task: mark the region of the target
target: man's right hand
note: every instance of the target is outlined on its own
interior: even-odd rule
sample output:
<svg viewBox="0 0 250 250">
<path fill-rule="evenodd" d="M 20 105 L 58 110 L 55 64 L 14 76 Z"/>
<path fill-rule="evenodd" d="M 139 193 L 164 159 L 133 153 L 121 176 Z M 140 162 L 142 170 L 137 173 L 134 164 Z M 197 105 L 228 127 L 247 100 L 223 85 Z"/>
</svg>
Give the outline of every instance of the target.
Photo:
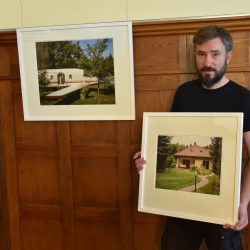
<svg viewBox="0 0 250 250">
<path fill-rule="evenodd" d="M 141 156 L 141 152 L 137 152 L 134 156 L 133 159 L 135 160 L 135 164 L 138 175 L 143 168 L 144 168 L 144 164 L 146 163 L 145 159 L 142 157 Z"/>
</svg>

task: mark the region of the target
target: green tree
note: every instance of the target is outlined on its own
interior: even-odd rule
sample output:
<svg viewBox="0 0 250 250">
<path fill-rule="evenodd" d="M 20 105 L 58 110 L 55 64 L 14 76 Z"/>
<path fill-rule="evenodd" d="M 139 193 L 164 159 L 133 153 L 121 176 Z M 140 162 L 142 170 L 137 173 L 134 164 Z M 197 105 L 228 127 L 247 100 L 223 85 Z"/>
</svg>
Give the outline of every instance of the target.
<svg viewBox="0 0 250 250">
<path fill-rule="evenodd" d="M 77 68 L 79 63 L 79 61 L 84 55 L 84 53 L 82 49 L 79 44 L 80 43 L 73 43 L 73 41 L 57 41 L 53 42 L 40 42 L 36 43 L 37 61 L 38 65 L 38 69 L 49 69 L 72 68 Z"/>
<path fill-rule="evenodd" d="M 169 155 L 168 155 L 166 159 L 166 166 L 169 170 L 169 171 L 176 166 L 176 160 L 174 156 L 173 155 L 173 154 Z"/>
<path fill-rule="evenodd" d="M 40 90 L 45 88 L 46 89 L 50 82 L 50 81 L 47 77 L 47 71 L 45 70 L 39 70 L 38 72 L 38 76 L 39 86 Z"/>
<path fill-rule="evenodd" d="M 83 54 L 79 60 L 78 63 L 77 67 L 84 70 L 84 75 L 87 76 L 92 76 L 92 66 L 91 62 L 87 56 L 86 56 L 84 52 Z"/>
<path fill-rule="evenodd" d="M 105 58 L 106 72 L 107 70 L 108 75 L 113 76 L 114 76 L 114 59 L 111 53 L 109 56 Z"/>
<path fill-rule="evenodd" d="M 156 169 L 157 167 L 157 172 L 160 172 L 164 171 L 167 167 L 167 157 L 171 155 L 171 148 L 170 144 L 172 139 L 172 136 L 163 136 L 159 135 L 158 137 L 157 150 L 157 164 Z"/>
<path fill-rule="evenodd" d="M 213 172 L 219 176 L 220 176 L 221 172 L 221 162 L 222 144 L 222 138 L 218 137 L 211 137 L 210 154 L 212 158 L 212 166 Z"/>
<path fill-rule="evenodd" d="M 49 58 L 48 51 L 49 53 L 48 48 L 48 47 L 47 43 L 39 42 L 37 43 L 36 44 L 37 63 L 37 66 L 38 70 L 44 70 L 48 69 L 48 65 L 47 67 L 48 61 L 48 56 Z"/>
<path fill-rule="evenodd" d="M 109 75 L 114 75 L 113 57 L 110 54 L 108 57 L 104 57 L 104 52 L 108 47 L 108 39 L 99 39 L 92 45 L 88 44 L 86 50 L 85 49 L 88 60 L 89 66 L 91 69 L 91 75 L 97 77 L 98 81 L 98 93 L 100 90 L 100 82 L 105 81 Z"/>
</svg>

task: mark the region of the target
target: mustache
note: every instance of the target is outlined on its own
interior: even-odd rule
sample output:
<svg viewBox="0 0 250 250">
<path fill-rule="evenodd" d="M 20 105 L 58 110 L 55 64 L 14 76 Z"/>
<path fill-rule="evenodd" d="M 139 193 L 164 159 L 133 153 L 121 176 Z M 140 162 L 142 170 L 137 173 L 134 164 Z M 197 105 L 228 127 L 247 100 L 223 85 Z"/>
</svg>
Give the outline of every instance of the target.
<svg viewBox="0 0 250 250">
<path fill-rule="evenodd" d="M 217 70 L 216 69 L 212 67 L 207 67 L 205 66 L 200 69 L 201 73 L 203 71 L 212 71 L 217 72 Z"/>
</svg>

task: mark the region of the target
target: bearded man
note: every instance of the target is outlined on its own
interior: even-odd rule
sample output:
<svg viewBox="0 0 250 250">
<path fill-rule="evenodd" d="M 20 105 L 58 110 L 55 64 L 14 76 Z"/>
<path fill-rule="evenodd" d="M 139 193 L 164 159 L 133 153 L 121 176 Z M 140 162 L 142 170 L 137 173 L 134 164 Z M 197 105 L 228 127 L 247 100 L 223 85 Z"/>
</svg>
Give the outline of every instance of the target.
<svg viewBox="0 0 250 250">
<path fill-rule="evenodd" d="M 198 79 L 187 82 L 183 84 L 177 89 L 173 103 L 172 112 L 240 112 L 244 113 L 243 129 L 243 137 L 248 153 L 248 161 L 243 172 L 240 203 L 238 220 L 235 225 L 225 225 L 223 226 L 211 223 L 169 217 L 162 237 L 162 250 L 199 250 L 202 240 L 205 239 L 208 249 L 214 250 L 242 250 L 241 231 L 248 223 L 248 213 L 247 209 L 250 198 L 250 162 L 249 158 L 250 152 L 250 91 L 233 81 L 228 79 L 225 73 L 232 56 L 233 43 L 232 38 L 229 32 L 223 28 L 218 26 L 206 26 L 198 30 L 193 39 L 196 66 Z M 136 167 L 138 172 L 142 170 L 146 160 L 141 157 L 140 152 L 137 152 L 134 157 Z"/>
</svg>

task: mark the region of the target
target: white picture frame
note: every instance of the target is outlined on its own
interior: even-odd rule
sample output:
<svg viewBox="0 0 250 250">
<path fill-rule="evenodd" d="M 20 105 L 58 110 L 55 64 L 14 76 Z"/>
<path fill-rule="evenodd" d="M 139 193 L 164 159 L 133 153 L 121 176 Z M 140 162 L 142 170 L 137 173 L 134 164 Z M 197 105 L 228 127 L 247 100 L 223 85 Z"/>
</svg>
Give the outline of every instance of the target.
<svg viewBox="0 0 250 250">
<path fill-rule="evenodd" d="M 134 83 L 133 54 L 132 27 L 132 22 L 114 22 L 112 23 L 106 23 L 44 27 L 26 28 L 17 29 L 17 34 L 19 61 L 20 67 L 22 96 L 23 100 L 24 120 L 28 121 L 51 120 L 135 120 Z M 106 53 L 110 53 L 113 58 L 113 75 L 109 76 L 109 82 L 112 81 L 113 97 L 113 103 L 102 103 L 80 104 L 70 103 L 64 104 L 64 97 L 68 95 L 69 90 L 68 86 L 72 87 L 73 83 L 67 83 L 66 74 L 72 79 L 72 73 L 67 73 L 67 66 L 58 65 L 59 69 L 53 64 L 54 69 L 47 69 L 51 63 L 57 60 L 55 55 L 52 59 L 47 59 L 45 67 L 41 62 L 40 57 L 47 53 L 48 49 L 56 42 L 58 43 L 67 42 L 76 45 L 77 41 L 83 52 L 84 50 L 83 45 L 95 41 L 103 41 L 104 39 L 108 40 L 108 43 L 112 44 L 112 48 L 106 48 Z M 54 93 L 44 95 L 45 91 L 41 92 L 41 82 L 46 85 L 42 87 L 52 89 L 52 78 L 57 88 L 61 84 L 68 88 L 64 93 L 52 91 Z M 101 77 L 88 76 L 84 76 L 84 83 L 98 82 Z M 42 82 L 38 76 L 42 72 L 41 68 L 42 66 L 47 79 L 47 83 Z M 74 85 L 78 90 L 74 92 L 79 96 L 80 90 L 84 92 L 80 85 Z M 63 81 L 59 80 L 62 75 L 58 76 L 63 67 Z M 50 100 L 57 100 L 61 98 L 63 101 L 58 105 L 59 101 L 54 103 Z M 45 97 L 49 100 L 46 105 L 41 100 Z M 46 50 L 41 52 L 42 45 L 46 45 Z M 78 76 L 77 82 L 81 84 L 80 76 Z M 62 49 L 61 53 L 67 53 Z M 83 94 L 80 98 L 86 98 Z M 83 75 L 87 71 L 84 69 Z M 53 74 L 58 74 L 54 78 Z M 68 67 L 73 67 L 73 64 Z"/>
<path fill-rule="evenodd" d="M 238 211 L 240 195 L 241 164 L 242 158 L 243 117 L 243 113 L 185 113 L 163 112 L 145 112 L 143 116 L 142 147 L 141 153 L 147 162 L 140 174 L 138 206 L 138 211 L 181 218 L 220 224 L 234 224 L 238 219 Z M 196 141 L 200 138 L 221 138 L 221 149 L 219 185 L 219 191 L 216 195 L 207 193 L 198 193 L 194 190 L 187 192 L 182 189 L 175 190 L 172 188 L 160 188 L 156 185 L 163 185 L 157 181 L 161 181 L 170 183 L 171 178 L 169 174 L 163 175 L 167 171 L 159 172 L 157 162 L 159 150 L 159 136 L 163 136 L 173 139 L 174 138 L 195 138 Z M 182 152 L 186 151 L 193 146 L 186 146 Z M 169 171 L 175 171 L 177 164 Z M 178 154 L 175 153 L 176 159 Z"/>
</svg>

